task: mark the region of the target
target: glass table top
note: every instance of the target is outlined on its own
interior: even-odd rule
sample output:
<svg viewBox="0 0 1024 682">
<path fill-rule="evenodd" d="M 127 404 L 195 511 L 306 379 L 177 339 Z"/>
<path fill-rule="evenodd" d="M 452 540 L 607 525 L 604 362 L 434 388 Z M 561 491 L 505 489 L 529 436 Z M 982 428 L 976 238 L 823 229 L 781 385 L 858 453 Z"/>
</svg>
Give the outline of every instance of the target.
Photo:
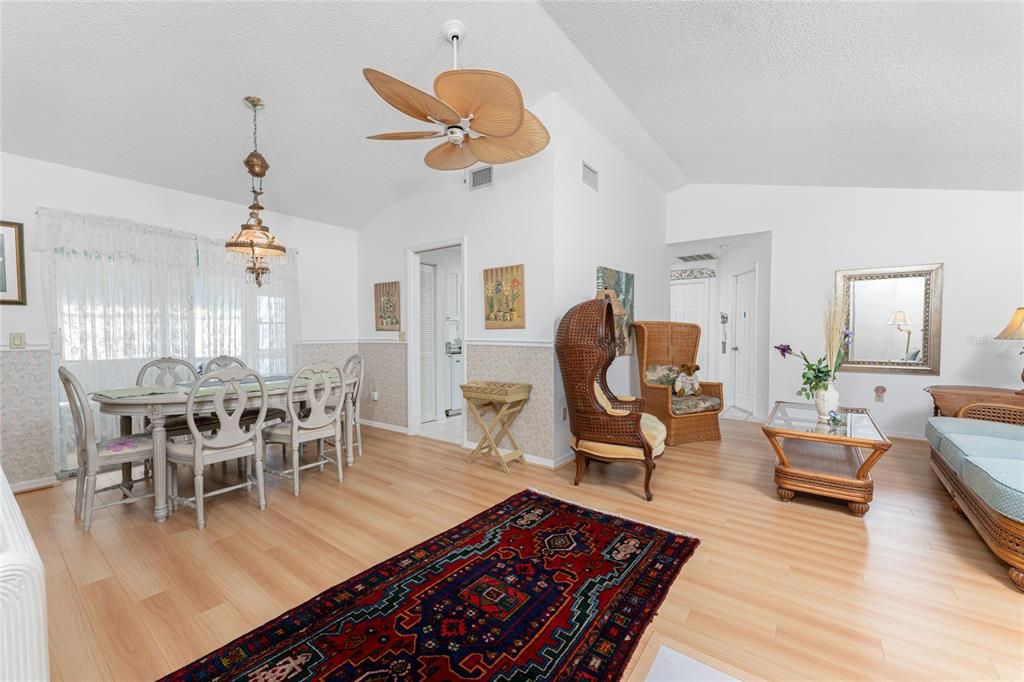
<svg viewBox="0 0 1024 682">
<path fill-rule="evenodd" d="M 887 439 L 875 423 L 866 409 L 860 408 L 839 408 L 838 413 L 839 423 L 833 424 L 818 422 L 815 404 L 778 401 L 771 413 L 765 427 L 772 429 L 870 441 L 886 441 Z"/>
</svg>

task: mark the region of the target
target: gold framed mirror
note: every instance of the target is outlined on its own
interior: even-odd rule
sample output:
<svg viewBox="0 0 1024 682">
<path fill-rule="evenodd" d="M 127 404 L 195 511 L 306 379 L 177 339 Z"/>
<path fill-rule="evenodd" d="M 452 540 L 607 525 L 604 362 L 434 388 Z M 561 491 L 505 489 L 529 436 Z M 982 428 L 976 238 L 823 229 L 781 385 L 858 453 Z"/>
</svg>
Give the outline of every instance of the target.
<svg viewBox="0 0 1024 682">
<path fill-rule="evenodd" d="M 844 312 L 846 328 L 853 332 L 848 357 L 840 370 L 849 372 L 937 375 L 940 369 L 941 329 L 942 264 L 846 270 L 836 270 L 836 294 Z"/>
</svg>

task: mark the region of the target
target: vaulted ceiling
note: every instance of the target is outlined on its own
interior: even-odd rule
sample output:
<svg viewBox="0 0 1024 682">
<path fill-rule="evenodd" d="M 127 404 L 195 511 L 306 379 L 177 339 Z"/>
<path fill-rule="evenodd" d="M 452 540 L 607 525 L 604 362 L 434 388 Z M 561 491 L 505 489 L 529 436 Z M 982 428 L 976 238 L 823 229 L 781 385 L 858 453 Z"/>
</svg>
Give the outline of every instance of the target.
<svg viewBox="0 0 1024 682">
<path fill-rule="evenodd" d="M 569 2 L 560 0 L 541 3 L 691 182 L 971 189 L 1022 189 L 1024 173 L 1024 118 L 1022 33 L 1024 4 L 1016 0 L 1005 2 L 829 2 L 748 1 L 744 2 Z"/>
<path fill-rule="evenodd" d="M 354 228 L 435 174 L 421 163 L 429 144 L 368 142 L 367 133 L 415 129 L 415 123 L 381 102 L 361 77 L 362 66 L 374 66 L 428 90 L 435 74 L 450 67 L 450 48 L 439 32 L 444 20 L 460 17 L 469 27 L 460 55 L 463 65 L 505 71 L 520 83 L 528 105 L 557 90 L 667 190 L 692 182 L 1008 189 L 1022 188 L 1021 7 L 1019 3 L 560 2 L 118 3 L 24 3 L 2 2 L 2 151 L 242 203 L 248 201 L 242 159 L 251 146 L 249 116 L 240 98 L 260 94 L 268 104 L 261 116 L 260 146 L 271 162 L 264 203 L 272 210 Z"/>
</svg>

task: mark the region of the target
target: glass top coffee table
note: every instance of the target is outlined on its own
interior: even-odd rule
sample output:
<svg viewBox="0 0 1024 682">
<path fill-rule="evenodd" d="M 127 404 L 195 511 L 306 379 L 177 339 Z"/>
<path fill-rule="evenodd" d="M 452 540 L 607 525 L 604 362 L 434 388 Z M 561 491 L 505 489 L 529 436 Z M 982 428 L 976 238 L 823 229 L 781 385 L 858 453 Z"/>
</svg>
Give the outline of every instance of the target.
<svg viewBox="0 0 1024 682">
<path fill-rule="evenodd" d="M 864 516 L 873 498 L 873 482 L 869 472 L 892 444 L 885 436 L 865 408 L 840 408 L 838 412 L 840 423 L 834 425 L 818 421 L 814 404 L 778 401 L 762 428 L 778 457 L 774 477 L 780 499 L 789 502 L 799 491 L 845 500 L 854 515 Z"/>
</svg>

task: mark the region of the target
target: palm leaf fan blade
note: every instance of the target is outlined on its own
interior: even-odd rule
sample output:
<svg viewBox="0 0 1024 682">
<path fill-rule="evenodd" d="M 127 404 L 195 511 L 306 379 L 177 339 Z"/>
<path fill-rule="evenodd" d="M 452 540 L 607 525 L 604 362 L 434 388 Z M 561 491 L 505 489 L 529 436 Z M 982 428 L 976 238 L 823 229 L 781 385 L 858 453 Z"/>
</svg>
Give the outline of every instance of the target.
<svg viewBox="0 0 1024 682">
<path fill-rule="evenodd" d="M 373 89 L 387 102 L 400 111 L 414 118 L 427 122 L 438 122 L 448 125 L 457 125 L 461 120 L 459 114 L 446 103 L 402 81 L 375 69 L 365 68 L 362 73 Z"/>
<path fill-rule="evenodd" d="M 461 69 L 443 72 L 437 76 L 434 82 L 435 94 L 465 118 L 471 119 L 471 129 L 483 135 L 502 137 L 515 133 L 522 123 L 524 107 L 522 95 L 515 81 L 503 74 L 494 71 L 471 69 Z"/>
<path fill-rule="evenodd" d="M 484 137 L 467 139 L 466 143 L 473 155 L 478 160 L 485 163 L 496 164 L 507 163 L 523 159 L 538 153 L 546 147 L 551 139 L 547 130 L 537 117 L 525 109 L 523 122 L 519 130 L 513 135 L 506 137 Z"/>
<path fill-rule="evenodd" d="M 477 160 L 465 144 L 460 145 L 445 141 L 428 151 L 424 158 L 425 163 L 430 167 L 439 170 L 458 170 L 466 168 L 474 164 Z"/>
<path fill-rule="evenodd" d="M 410 132 L 397 132 L 372 135 L 367 137 L 367 139 L 376 140 L 407 140 L 426 139 L 442 137 L 443 133 L 439 131 L 412 131 Z"/>
</svg>

